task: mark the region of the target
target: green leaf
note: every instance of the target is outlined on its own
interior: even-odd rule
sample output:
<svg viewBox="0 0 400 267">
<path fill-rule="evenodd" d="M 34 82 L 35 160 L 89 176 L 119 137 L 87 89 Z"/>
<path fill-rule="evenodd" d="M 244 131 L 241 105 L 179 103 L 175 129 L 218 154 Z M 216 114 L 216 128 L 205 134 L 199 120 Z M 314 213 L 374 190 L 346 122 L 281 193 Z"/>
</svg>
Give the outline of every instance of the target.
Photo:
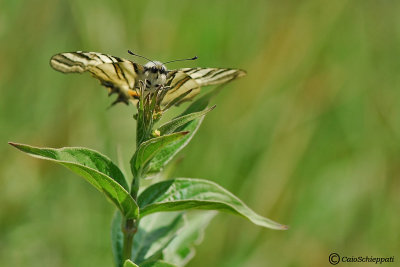
<svg viewBox="0 0 400 267">
<path fill-rule="evenodd" d="M 67 161 L 73 163 L 79 164 L 96 170 L 110 177 L 121 185 L 125 190 L 129 191 L 129 187 L 127 182 L 121 170 L 107 157 L 96 151 L 90 149 L 79 147 L 68 147 L 59 149 L 45 148 L 41 148 L 20 144 L 10 142 L 9 144 L 19 149 L 24 152 L 31 154 L 36 154 L 36 157 L 49 159 L 53 159 L 63 161 Z"/>
<path fill-rule="evenodd" d="M 170 144 L 161 150 L 157 154 L 150 162 L 148 170 L 148 174 L 152 174 L 160 172 L 164 167 L 167 164 L 173 159 L 173 157 L 187 145 L 196 133 L 204 118 L 204 115 L 203 115 L 177 128 L 175 131 L 190 131 L 185 137 L 178 141 Z M 195 113 L 205 111 L 208 105 L 210 100 L 219 90 L 217 89 L 205 95 L 195 101 L 180 115 L 175 119 Z"/>
<path fill-rule="evenodd" d="M 139 267 L 177 267 L 177 266 L 166 262 L 161 260 L 157 260 L 159 261 L 155 261 L 147 262 L 142 264 L 141 263 Z"/>
<path fill-rule="evenodd" d="M 126 260 L 123 265 L 123 267 L 140 267 L 134 263 L 130 260 Z"/>
<path fill-rule="evenodd" d="M 176 237 L 177 233 L 184 225 L 183 213 L 176 212 L 174 213 L 160 213 L 154 214 L 142 219 L 139 224 L 138 232 L 134 235 L 134 240 L 131 259 L 140 265 L 144 262 L 152 261 L 161 259 L 163 249 Z"/>
<path fill-rule="evenodd" d="M 226 86 L 230 81 L 227 82 L 216 87 L 216 88 L 199 98 L 190 105 L 189 106 L 180 116 L 182 116 L 196 112 L 204 110 L 208 106 L 211 99 L 222 90 L 222 88 Z"/>
<path fill-rule="evenodd" d="M 218 213 L 214 211 L 203 211 L 201 212 L 196 212 L 186 213 L 185 219 L 185 225 L 174 240 L 164 249 L 163 254 L 164 255 L 163 259 L 174 264 L 178 266 L 184 266 L 194 257 L 195 253 L 194 245 L 197 245 L 201 243 L 203 238 L 205 228 L 207 227 L 212 218 Z"/>
<path fill-rule="evenodd" d="M 112 249 L 114 260 L 115 266 L 120 267 L 122 266 L 123 258 L 123 239 L 124 239 L 122 230 L 121 230 L 123 219 L 121 213 L 117 210 L 114 215 L 111 226 L 111 235 Z M 127 262 L 125 262 L 124 267 L 126 263 Z"/>
<path fill-rule="evenodd" d="M 222 211 L 241 216 L 260 226 L 278 230 L 284 230 L 288 227 L 275 222 L 259 215 L 248 207 L 238 198 L 228 191 L 217 184 L 210 181 L 200 179 L 179 178 L 165 181 L 154 184 L 145 189 L 138 199 L 138 203 L 141 213 L 141 217 L 157 212 L 166 211 L 178 211 L 190 209 L 201 209 Z"/>
<path fill-rule="evenodd" d="M 180 132 L 176 133 L 153 138 L 147 141 L 142 143 L 137 150 L 131 160 L 131 167 L 132 173 L 136 173 L 140 168 L 144 168 L 151 159 L 163 148 L 167 145 L 180 139 L 189 133 L 186 131 L 184 132 Z"/>
<path fill-rule="evenodd" d="M 150 161 L 148 169 L 148 174 L 152 174 L 160 172 L 164 167 L 167 164 L 173 159 L 173 157 L 187 145 L 197 131 L 202 122 L 204 117 L 200 117 L 190 122 L 183 127 L 178 130 L 186 131 L 190 132 L 181 139 L 166 146 L 158 152 L 156 156 Z"/>
<path fill-rule="evenodd" d="M 215 105 L 211 107 L 202 111 L 196 112 L 181 116 L 177 117 L 174 119 L 164 124 L 157 129 L 159 130 L 161 135 L 169 134 L 174 132 L 175 130 L 191 121 L 192 121 L 197 118 L 201 117 L 205 115 L 216 107 Z"/>
<path fill-rule="evenodd" d="M 56 162 L 62 165 L 81 176 L 96 188 L 105 194 L 107 198 L 113 202 L 126 218 L 137 218 L 139 215 L 139 210 L 135 201 L 124 187 L 117 180 L 124 183 L 121 179 L 123 178 L 122 172 L 108 159 L 95 151 L 83 148 L 63 148 L 59 149 L 45 148 L 41 148 L 15 143 L 9 143 L 18 149 L 34 157 Z"/>
</svg>

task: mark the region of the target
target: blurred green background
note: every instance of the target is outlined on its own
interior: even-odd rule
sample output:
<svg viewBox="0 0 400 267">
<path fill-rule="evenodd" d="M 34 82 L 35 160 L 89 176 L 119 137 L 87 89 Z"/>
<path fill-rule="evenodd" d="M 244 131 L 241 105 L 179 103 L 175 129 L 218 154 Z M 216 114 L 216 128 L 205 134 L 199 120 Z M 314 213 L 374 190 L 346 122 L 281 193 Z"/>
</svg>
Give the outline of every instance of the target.
<svg viewBox="0 0 400 267">
<path fill-rule="evenodd" d="M 207 178 L 219 183 L 240 197 L 257 212 L 291 227 L 289 231 L 274 231 L 258 227 L 241 218 L 225 214 L 217 216 L 208 228 L 204 241 L 189 266 L 329 266 L 328 255 L 333 251 L 345 256 L 362 256 L 399 257 L 400 245 L 400 74 L 400 1 L 264 1 L 211 1 L 162 1 L 2 0 L 0 6 L 0 154 L 0 266 L 112 266 L 109 227 L 114 207 L 83 180 L 60 166 L 28 157 L 6 144 L 8 140 L 41 146 L 87 146 L 106 154 L 126 167 L 134 150 L 135 126 L 133 118 L 134 107 L 120 104 L 109 110 L 105 109 L 112 101 L 98 82 L 88 75 L 63 75 L 51 69 L 48 62 L 54 53 L 78 50 L 95 51 L 128 58 L 127 49 L 161 61 L 198 55 L 198 61 L 173 63 L 169 68 L 194 67 L 233 67 L 246 69 L 249 76 L 229 84 L 213 101 L 218 107 L 207 116 L 194 140 L 180 154 L 182 160 L 173 171 L 173 176 Z M 176 115 L 183 107 L 171 111 Z"/>
</svg>

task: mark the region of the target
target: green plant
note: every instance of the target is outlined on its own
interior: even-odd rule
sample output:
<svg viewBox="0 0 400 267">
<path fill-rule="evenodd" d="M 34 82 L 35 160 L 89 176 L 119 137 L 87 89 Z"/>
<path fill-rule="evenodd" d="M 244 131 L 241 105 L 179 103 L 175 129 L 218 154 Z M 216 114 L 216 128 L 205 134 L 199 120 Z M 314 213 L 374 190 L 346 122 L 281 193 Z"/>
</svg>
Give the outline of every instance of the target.
<svg viewBox="0 0 400 267">
<path fill-rule="evenodd" d="M 256 214 L 239 199 L 219 185 L 207 180 L 187 178 L 179 178 L 164 180 L 152 184 L 146 188 L 141 188 L 140 181 L 146 177 L 161 176 L 162 170 L 182 148 L 186 146 L 198 129 L 206 114 L 216 107 L 207 107 L 216 89 L 193 102 L 182 114 L 160 126 L 155 126 L 165 111 L 181 101 L 190 91 L 185 92 L 170 100 L 168 105 L 162 105 L 166 89 L 161 87 L 154 91 L 146 91 L 145 81 L 139 83 L 136 118 L 137 123 L 136 140 L 137 149 L 129 162 L 133 178 L 130 186 L 120 169 L 108 158 L 96 151 L 80 147 L 73 147 L 57 149 L 43 148 L 9 142 L 11 145 L 32 156 L 58 163 L 81 176 L 101 192 L 117 207 L 112 224 L 112 246 L 116 266 L 183 266 L 191 259 L 194 246 L 216 211 L 223 211 L 244 217 L 257 225 L 273 229 L 283 230 L 287 227 Z M 206 210 L 204 214 L 188 213 L 190 209 Z"/>
</svg>

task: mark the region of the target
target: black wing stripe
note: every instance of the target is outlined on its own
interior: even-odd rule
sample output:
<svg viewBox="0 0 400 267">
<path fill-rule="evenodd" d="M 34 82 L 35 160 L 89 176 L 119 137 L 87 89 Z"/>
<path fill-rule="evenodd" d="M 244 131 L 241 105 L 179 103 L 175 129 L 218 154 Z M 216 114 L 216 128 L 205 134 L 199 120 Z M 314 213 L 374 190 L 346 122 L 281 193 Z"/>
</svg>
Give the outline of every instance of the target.
<svg viewBox="0 0 400 267">
<path fill-rule="evenodd" d="M 187 74 L 190 75 L 195 73 L 203 69 L 201 68 L 186 68 L 188 69 L 184 69 L 180 70 Z"/>
<path fill-rule="evenodd" d="M 123 60 L 122 59 L 118 57 L 114 57 L 117 61 L 118 62 L 123 62 Z"/>
<path fill-rule="evenodd" d="M 184 69 L 179 70 L 188 75 L 193 79 L 201 86 L 211 85 L 216 84 L 224 83 L 233 78 L 244 76 L 246 73 L 243 71 L 238 69 L 224 68 L 197 68 L 193 69 L 189 68 L 184 68 Z"/>
<path fill-rule="evenodd" d="M 204 74 L 202 77 L 203 78 L 207 77 L 214 73 L 216 70 L 215 69 L 211 69 L 211 70 Z"/>
<path fill-rule="evenodd" d="M 116 65 L 117 64 L 112 64 L 117 77 L 118 78 L 120 79 L 121 77 Z"/>
<path fill-rule="evenodd" d="M 172 85 L 173 89 L 172 89 L 168 92 L 171 93 L 176 91 L 181 87 L 192 78 L 190 76 L 186 76 L 180 80 L 176 81 L 176 83 Z"/>
<path fill-rule="evenodd" d="M 232 69 L 223 69 L 219 70 L 209 77 L 211 78 L 215 77 L 215 76 L 231 70 Z"/>
<path fill-rule="evenodd" d="M 202 70 L 201 68 L 197 68 L 192 70 L 188 72 L 186 73 L 190 75 L 193 74 L 194 74 Z"/>
<path fill-rule="evenodd" d="M 83 53 L 73 52 L 71 54 L 75 55 L 77 57 L 82 57 L 86 59 L 87 60 L 92 60 L 92 58 L 90 58 L 90 57 L 85 54 L 87 53 Z"/>
<path fill-rule="evenodd" d="M 187 73 L 188 74 L 194 74 L 202 70 L 201 68 L 192 68 L 194 69 L 190 69 Z"/>
<path fill-rule="evenodd" d="M 108 79 L 112 80 L 112 78 L 101 68 L 97 66 L 95 66 L 95 68 L 103 73 Z"/>
<path fill-rule="evenodd" d="M 214 79 L 209 82 L 213 84 L 215 83 L 215 84 L 223 82 L 226 80 L 229 80 L 235 77 L 236 76 L 230 75 L 232 76 L 224 76 L 217 79 Z"/>
<path fill-rule="evenodd" d="M 72 66 L 77 65 L 84 66 L 84 64 L 82 62 L 78 61 L 74 61 L 66 56 L 66 55 L 63 54 L 59 56 L 64 59 L 66 60 L 62 62 L 60 60 L 54 59 L 57 60 L 59 62 L 63 63 L 67 65 Z"/>
<path fill-rule="evenodd" d="M 113 63 L 118 61 L 113 57 L 109 55 L 105 55 L 108 59 L 109 57 L 109 60 Z"/>
<path fill-rule="evenodd" d="M 67 57 L 63 54 L 60 54 L 55 57 L 52 58 L 51 63 L 54 68 L 63 72 L 75 71 L 77 70 L 73 68 L 76 67 L 80 68 L 80 72 L 85 70 L 86 68 L 85 64 L 79 61 L 74 61 Z M 57 64 L 64 66 L 64 69 L 62 69 L 58 68 Z"/>
<path fill-rule="evenodd" d="M 54 68 L 63 72 L 68 69 L 68 70 L 74 67 L 75 66 L 67 63 L 67 62 L 54 59 L 53 59 L 51 63 L 53 68 Z"/>
<path fill-rule="evenodd" d="M 189 72 L 195 70 L 192 68 L 188 68 L 186 69 L 182 69 L 183 72 L 187 74 Z"/>
<path fill-rule="evenodd" d="M 93 54 L 98 60 L 104 64 L 105 63 L 107 63 L 99 56 L 102 54 L 96 54 L 98 53 L 94 54 Z"/>
<path fill-rule="evenodd" d="M 225 71 L 218 73 L 220 74 L 215 74 L 211 76 L 210 75 L 210 79 L 219 79 L 220 77 L 229 76 L 234 75 L 232 74 L 239 73 L 235 70 L 230 69 Z"/>
<path fill-rule="evenodd" d="M 138 75 L 138 67 L 135 63 L 131 61 L 131 63 L 134 69 L 136 75 L 137 73 Z"/>
<path fill-rule="evenodd" d="M 130 87 L 130 84 L 126 76 L 124 71 L 121 67 L 121 66 L 115 63 L 113 63 L 115 69 L 118 69 L 121 75 L 125 81 L 128 86 Z M 117 71 L 116 71 L 117 73 L 119 72 Z M 119 76 L 118 73 L 117 75 Z"/>
<path fill-rule="evenodd" d="M 59 54 L 73 62 L 78 62 L 82 64 L 87 65 L 92 61 L 95 59 L 90 58 L 90 56 L 88 60 L 88 56 L 84 55 L 80 53 L 62 53 L 64 54 Z"/>
<path fill-rule="evenodd" d="M 240 73 L 235 70 L 230 70 L 229 69 L 230 73 L 227 73 L 227 71 L 221 72 L 219 74 L 211 76 L 210 78 L 206 78 L 201 82 L 205 83 L 209 83 L 212 84 L 221 83 L 232 78 L 233 77 L 238 77 Z"/>
</svg>

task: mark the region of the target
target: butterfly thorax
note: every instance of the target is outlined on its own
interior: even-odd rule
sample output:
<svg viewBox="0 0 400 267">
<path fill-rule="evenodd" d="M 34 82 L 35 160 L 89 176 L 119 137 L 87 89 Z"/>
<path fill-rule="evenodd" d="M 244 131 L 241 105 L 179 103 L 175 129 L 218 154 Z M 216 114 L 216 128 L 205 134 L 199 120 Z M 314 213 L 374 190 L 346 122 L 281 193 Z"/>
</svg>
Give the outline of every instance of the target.
<svg viewBox="0 0 400 267">
<path fill-rule="evenodd" d="M 167 70 L 165 66 L 165 65 L 160 62 L 156 61 L 152 62 L 148 62 L 148 63 L 144 65 L 143 80 L 146 84 L 146 90 L 153 91 L 160 87 L 165 85 L 167 78 Z"/>
</svg>

